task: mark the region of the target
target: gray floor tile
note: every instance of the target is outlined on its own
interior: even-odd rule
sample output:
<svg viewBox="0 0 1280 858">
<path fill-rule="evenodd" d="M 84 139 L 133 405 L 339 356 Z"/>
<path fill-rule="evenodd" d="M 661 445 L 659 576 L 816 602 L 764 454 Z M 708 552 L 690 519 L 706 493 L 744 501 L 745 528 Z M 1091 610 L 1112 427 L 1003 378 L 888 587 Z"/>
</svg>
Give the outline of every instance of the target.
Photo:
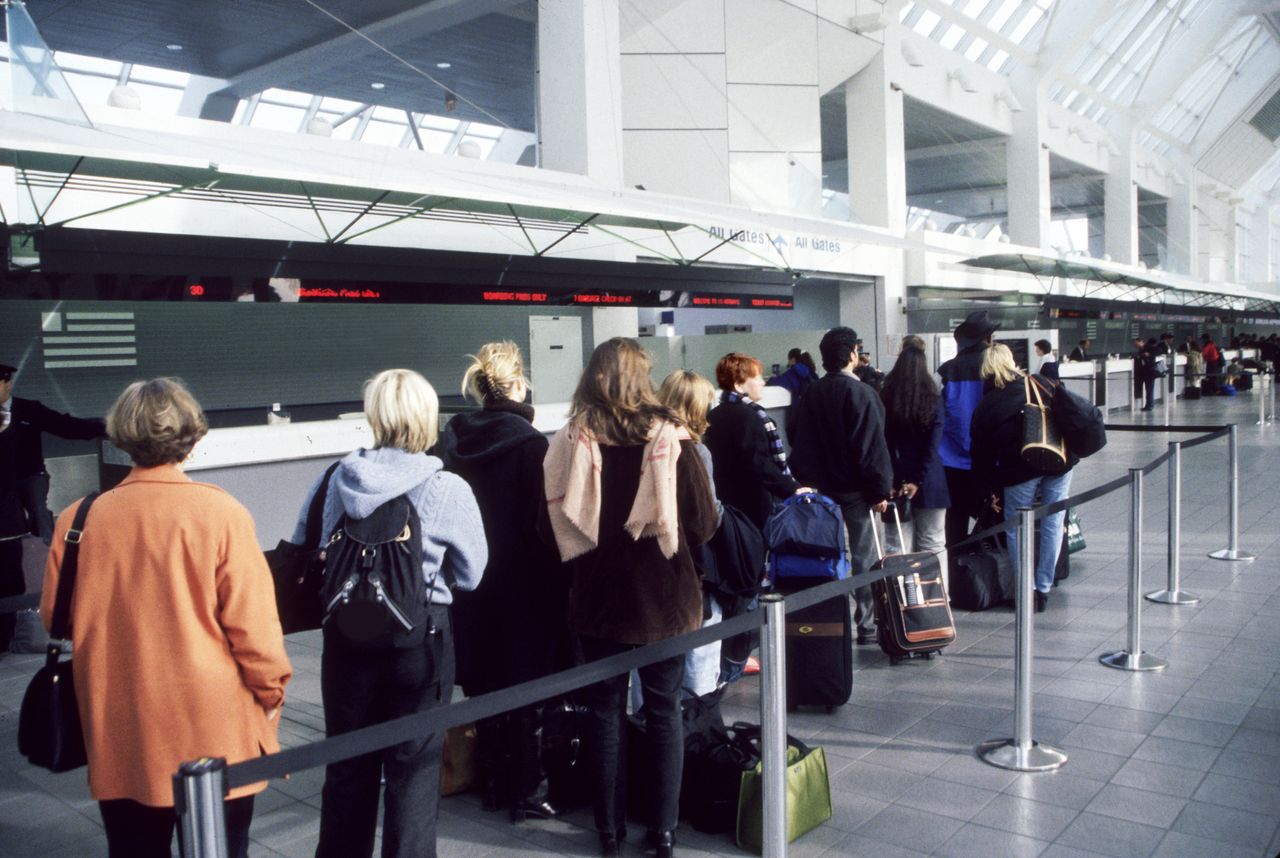
<svg viewBox="0 0 1280 858">
<path fill-rule="evenodd" d="M 1084 720 L 1084 724 L 1147 735 L 1166 717 L 1156 713 L 1122 707 L 1100 704 Z"/>
<path fill-rule="evenodd" d="M 1075 775 L 1100 781 L 1109 781 L 1128 759 L 1127 757 L 1095 750 L 1063 744 L 1062 748 L 1069 756 L 1067 764 L 1070 768 L 1070 772 Z"/>
<path fill-rule="evenodd" d="M 838 790 L 832 789 L 832 817 L 828 824 L 839 830 L 851 833 L 878 813 L 889 806 L 889 802 L 862 795 L 850 790 Z"/>
<path fill-rule="evenodd" d="M 1207 771 L 1221 752 L 1219 748 L 1171 739 L 1155 737 L 1147 739 L 1134 753 L 1133 758 L 1144 759 L 1203 771 Z"/>
<path fill-rule="evenodd" d="M 965 821 L 969 820 L 1000 794 L 996 791 L 965 785 L 930 777 L 911 787 L 896 799 L 897 804 L 927 811 Z"/>
<path fill-rule="evenodd" d="M 1250 706 L 1246 704 L 1186 696 L 1176 704 L 1169 713 L 1173 715 L 1232 725 L 1239 725 L 1249 713 Z"/>
<path fill-rule="evenodd" d="M 1217 842 L 1175 831 L 1168 831 L 1157 849 L 1153 854 L 1153 858 L 1201 858 L 1221 854 L 1222 850 L 1222 844 Z"/>
<path fill-rule="evenodd" d="M 1095 750 L 1114 755 L 1129 755 L 1147 739 L 1146 734 L 1104 727 L 1086 723 L 1078 726 L 1064 737 L 1063 742 L 1067 745 Z"/>
<path fill-rule="evenodd" d="M 1185 799 L 1173 796 L 1112 783 L 1099 792 L 1087 807 L 1085 811 L 1105 815 L 1167 829 L 1177 817 L 1185 804 Z"/>
<path fill-rule="evenodd" d="M 1217 747 L 1225 747 L 1236 731 L 1233 725 L 1182 717 L 1175 715 L 1167 715 L 1150 732 L 1151 736 L 1174 739 Z"/>
<path fill-rule="evenodd" d="M 922 858 L 929 853 L 918 851 L 855 834 L 851 834 L 837 841 L 824 855 L 833 858 L 844 856 L 867 856 L 867 858 Z"/>
<path fill-rule="evenodd" d="M 1172 826 L 1173 830 L 1222 843 L 1229 843 L 1256 850 L 1264 848 L 1269 844 L 1277 826 L 1277 817 L 1258 812 L 1261 808 L 1250 810 L 1231 808 L 1195 801 L 1190 801 Z"/>
<path fill-rule="evenodd" d="M 931 774 L 930 777 L 1001 792 L 1018 777 L 1018 773 L 990 765 L 980 760 L 974 755 L 955 755 Z"/>
<path fill-rule="evenodd" d="M 1014 833 L 1050 841 L 1057 837 L 1075 818 L 1080 812 L 1076 809 L 1027 799 L 1005 794 L 994 799 L 971 819 L 973 823 Z"/>
<path fill-rule="evenodd" d="M 1111 783 L 1184 798 L 1190 798 L 1205 775 L 1199 771 L 1146 760 L 1130 759 L 1113 778 Z"/>
<path fill-rule="evenodd" d="M 1205 777 L 1192 797 L 1196 800 L 1236 808 L 1258 808 L 1264 811 L 1270 807 L 1272 815 L 1280 815 L 1280 786 L 1263 784 L 1211 772 Z"/>
<path fill-rule="evenodd" d="M 1007 794 L 1081 811 L 1104 786 L 1102 781 L 1079 777 L 1060 770 L 1046 774 L 1021 774 L 1003 791 Z"/>
<path fill-rule="evenodd" d="M 1034 858 L 1049 846 L 1049 842 L 972 824 L 966 824 L 932 854 L 946 858 L 989 858 L 996 855 L 1006 858 Z"/>
<path fill-rule="evenodd" d="M 867 837 L 907 848 L 912 848 L 931 852 L 953 835 L 964 823 L 932 813 L 898 805 L 891 805 L 860 827 L 856 833 Z"/>
<path fill-rule="evenodd" d="M 1140 858 L 1151 854 L 1164 836 L 1164 829 L 1092 813 L 1081 813 L 1059 837 L 1056 842 L 1066 846 L 1072 846 L 1119 858 Z"/>
<path fill-rule="evenodd" d="M 923 779 L 923 775 L 858 761 L 847 767 L 831 778 L 831 790 L 849 790 L 869 797 L 891 802 L 913 785 Z"/>
<path fill-rule="evenodd" d="M 1280 784 L 1280 767 L 1274 759 L 1244 750 L 1227 749 L 1223 751 L 1211 767 L 1211 772 L 1263 783 L 1275 785 Z"/>
</svg>

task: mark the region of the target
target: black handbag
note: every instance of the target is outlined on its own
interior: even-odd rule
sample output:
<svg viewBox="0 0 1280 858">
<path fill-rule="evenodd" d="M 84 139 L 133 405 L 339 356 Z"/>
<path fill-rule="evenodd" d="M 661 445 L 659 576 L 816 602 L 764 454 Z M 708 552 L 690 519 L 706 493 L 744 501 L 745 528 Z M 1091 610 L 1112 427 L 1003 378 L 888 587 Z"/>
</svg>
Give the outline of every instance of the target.
<svg viewBox="0 0 1280 858">
<path fill-rule="evenodd" d="M 78 566 L 79 549 L 88 510 L 98 495 L 95 491 L 83 500 L 65 537 L 66 546 L 62 561 L 51 626 L 46 664 L 32 677 L 21 704 L 18 737 L 19 751 L 33 764 L 57 773 L 71 771 L 88 763 L 74 684 L 71 660 L 60 661 L 63 643 L 70 635 L 71 603 Z"/>
<path fill-rule="evenodd" d="M 307 514 L 304 543 L 300 545 L 281 539 L 276 548 L 264 553 L 273 578 L 278 614 L 284 634 L 320 629 L 323 619 L 323 608 L 319 594 L 324 575 L 324 564 L 321 558 L 322 523 L 323 508 L 330 479 L 340 462 L 335 462 L 327 470 L 311 501 Z"/>
</svg>

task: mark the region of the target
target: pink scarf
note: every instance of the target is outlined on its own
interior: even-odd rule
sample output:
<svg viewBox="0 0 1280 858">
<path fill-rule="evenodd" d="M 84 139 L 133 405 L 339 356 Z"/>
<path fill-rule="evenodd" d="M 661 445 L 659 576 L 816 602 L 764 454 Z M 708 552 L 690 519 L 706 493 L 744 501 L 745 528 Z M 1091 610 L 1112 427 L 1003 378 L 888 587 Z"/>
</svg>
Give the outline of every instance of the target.
<svg viewBox="0 0 1280 858">
<path fill-rule="evenodd" d="M 570 423 L 559 430 L 552 439 L 544 461 L 544 484 L 550 522 L 562 560 L 567 561 L 587 553 L 598 546 L 601 502 L 601 463 L 600 442 L 589 429 Z M 644 449 L 640 481 L 636 496 L 624 527 L 635 541 L 643 537 L 656 537 L 663 556 L 669 558 L 675 554 L 678 544 L 676 465 L 680 452 L 679 440 L 689 437 L 687 431 L 664 421 L 653 426 Z"/>
</svg>

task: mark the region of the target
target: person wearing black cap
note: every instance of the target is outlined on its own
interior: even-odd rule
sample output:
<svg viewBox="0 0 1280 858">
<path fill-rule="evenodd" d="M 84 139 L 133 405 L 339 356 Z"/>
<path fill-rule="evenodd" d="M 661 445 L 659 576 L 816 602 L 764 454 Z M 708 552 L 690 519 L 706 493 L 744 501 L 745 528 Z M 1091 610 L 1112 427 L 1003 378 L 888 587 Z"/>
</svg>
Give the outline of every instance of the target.
<svg viewBox="0 0 1280 858">
<path fill-rule="evenodd" d="M 1001 326 L 989 318 L 986 310 L 971 312 L 953 333 L 960 352 L 957 356 L 941 364 L 937 370 L 942 382 L 941 394 L 945 411 L 944 429 L 939 449 L 951 502 L 946 518 L 946 541 L 949 546 L 962 540 L 969 534 L 969 519 L 978 517 L 985 499 L 979 495 L 973 476 L 970 449 L 970 424 L 973 413 L 984 395 L 984 385 L 980 372 L 985 350 L 992 343 L 992 335 Z"/>
<path fill-rule="evenodd" d="M 857 366 L 856 333 L 849 327 L 836 327 L 825 334 L 819 346 L 826 375 L 811 385 L 798 406 L 790 465 L 798 479 L 841 504 L 848 535 L 853 573 L 867 571 L 875 559 L 870 511 L 885 512 L 892 493 L 893 467 L 884 435 L 884 408 L 877 391 L 854 375 Z M 875 641 L 875 623 L 871 587 L 865 586 L 855 590 L 857 642 L 863 644 Z"/>
<path fill-rule="evenodd" d="M 52 516 L 47 506 L 49 479 L 43 458 L 41 432 L 47 432 L 64 438 L 85 440 L 105 437 L 105 426 L 102 420 L 84 420 L 53 411 L 37 401 L 12 397 L 16 367 L 0 363 L 0 598 L 25 593 L 22 565 L 22 538 L 30 534 L 40 535 L 47 540 L 52 536 Z M 7 652 L 13 636 L 15 619 L 12 613 L 0 614 L 0 652 Z"/>
</svg>

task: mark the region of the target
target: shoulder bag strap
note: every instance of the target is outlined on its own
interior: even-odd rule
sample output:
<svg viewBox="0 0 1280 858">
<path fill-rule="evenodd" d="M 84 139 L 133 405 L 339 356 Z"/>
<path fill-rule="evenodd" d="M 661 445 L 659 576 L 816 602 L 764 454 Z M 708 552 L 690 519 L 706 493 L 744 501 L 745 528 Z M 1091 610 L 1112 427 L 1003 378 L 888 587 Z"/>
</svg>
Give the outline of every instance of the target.
<svg viewBox="0 0 1280 858">
<path fill-rule="evenodd" d="M 78 555 L 84 527 L 88 512 L 99 493 L 95 492 L 86 496 L 78 507 L 71 526 L 65 535 L 65 548 L 61 564 L 59 581 L 55 600 L 50 632 L 51 640 L 64 640 L 69 636 L 71 601 L 78 569 Z"/>
<path fill-rule="evenodd" d="M 342 461 L 338 460 L 328 467 L 323 478 L 312 499 L 307 514 L 304 545 L 308 548 L 315 548 L 319 546 L 322 538 L 323 516 L 323 510 L 329 484 L 333 474 Z"/>
</svg>

